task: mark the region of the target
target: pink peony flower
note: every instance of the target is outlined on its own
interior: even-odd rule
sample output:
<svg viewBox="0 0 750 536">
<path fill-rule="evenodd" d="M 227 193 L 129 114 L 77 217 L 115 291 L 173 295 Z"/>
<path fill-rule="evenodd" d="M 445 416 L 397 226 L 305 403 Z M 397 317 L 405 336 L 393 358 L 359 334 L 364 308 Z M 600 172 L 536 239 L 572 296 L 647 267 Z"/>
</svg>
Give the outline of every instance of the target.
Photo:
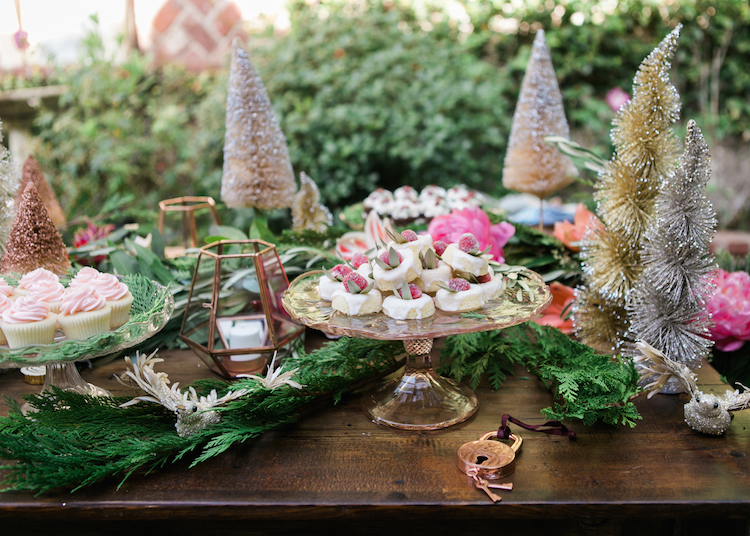
<svg viewBox="0 0 750 536">
<path fill-rule="evenodd" d="M 573 224 L 567 221 L 555 223 L 553 233 L 554 237 L 561 241 L 565 246 L 574 251 L 580 251 L 580 243 L 589 231 L 599 231 L 603 226 L 594 214 L 587 210 L 583 204 L 579 203 L 576 210 Z"/>
<path fill-rule="evenodd" d="M 567 286 L 557 282 L 549 284 L 553 299 L 550 305 L 545 309 L 543 313 L 533 320 L 536 324 L 552 326 L 559 329 L 564 333 L 569 335 L 573 333 L 573 322 L 570 316 L 570 306 L 575 298 L 575 292 L 573 288 Z"/>
<path fill-rule="evenodd" d="M 713 281 L 717 289 L 708 302 L 708 309 L 712 316 L 713 325 L 710 330 L 710 336 L 718 350 L 727 352 L 739 349 L 745 341 L 750 340 L 750 275 L 743 271 L 727 272 L 719 268 Z"/>
<path fill-rule="evenodd" d="M 620 87 L 614 87 L 608 91 L 605 97 L 605 102 L 609 105 L 613 112 L 618 112 L 622 106 L 626 104 L 630 99 L 630 95 Z"/>
<path fill-rule="evenodd" d="M 478 239 L 480 252 L 490 246 L 490 253 L 495 261 L 502 263 L 504 260 L 502 248 L 515 233 L 515 227 L 511 224 L 506 222 L 490 225 L 489 217 L 482 209 L 473 207 L 460 210 L 455 209 L 449 214 L 435 217 L 430 223 L 427 231 L 432 237 L 433 241 L 441 240 L 447 243 L 456 243 L 464 233 L 471 233 Z"/>
</svg>

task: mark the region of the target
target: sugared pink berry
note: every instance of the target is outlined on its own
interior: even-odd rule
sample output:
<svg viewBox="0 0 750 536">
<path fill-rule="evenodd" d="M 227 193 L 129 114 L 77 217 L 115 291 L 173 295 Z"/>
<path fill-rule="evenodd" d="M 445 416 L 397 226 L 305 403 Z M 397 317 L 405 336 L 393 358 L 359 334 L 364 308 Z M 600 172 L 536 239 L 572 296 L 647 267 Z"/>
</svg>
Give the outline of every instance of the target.
<svg viewBox="0 0 750 536">
<path fill-rule="evenodd" d="M 492 277 L 489 273 L 486 274 L 477 276 L 477 281 L 480 283 L 486 283 L 490 281 Z"/>
<path fill-rule="evenodd" d="M 464 233 L 460 238 L 458 242 L 458 246 L 461 251 L 467 253 L 474 250 L 478 250 L 479 244 L 476 238 L 473 234 L 469 233 Z"/>
<path fill-rule="evenodd" d="M 409 288 L 411 295 L 412 299 L 417 299 L 421 297 L 422 295 L 422 290 L 415 284 L 411 283 L 409 284 Z"/>
<path fill-rule="evenodd" d="M 350 292 L 347 282 L 350 281 L 354 282 L 360 290 L 364 290 L 367 286 L 367 282 L 365 278 L 360 274 L 356 272 L 350 272 L 345 276 L 343 280 L 344 288 L 347 292 Z"/>
<path fill-rule="evenodd" d="M 342 280 L 344 276 L 352 272 L 352 270 L 350 267 L 343 264 L 338 264 L 331 269 L 330 272 L 337 280 Z"/>
<path fill-rule="evenodd" d="M 389 265 L 389 251 L 384 251 L 379 257 L 380 260 Z M 403 260 L 403 258 L 400 253 L 396 251 L 397 259 L 398 257 L 399 265 Z"/>
<path fill-rule="evenodd" d="M 367 256 L 361 253 L 355 253 L 350 261 L 355 270 L 359 268 L 363 265 L 368 263 L 369 261 Z"/>
<path fill-rule="evenodd" d="M 412 230 L 408 229 L 401 232 L 401 236 L 409 242 L 412 242 L 418 240 L 418 237 L 417 233 Z"/>
<path fill-rule="evenodd" d="M 457 292 L 469 290 L 470 288 L 470 284 L 467 280 L 460 278 L 454 278 L 450 280 L 448 285 L 450 289 Z"/>
<path fill-rule="evenodd" d="M 433 247 L 435 251 L 438 256 L 442 256 L 445 251 L 446 247 L 447 249 L 447 245 L 444 241 L 438 240 L 434 242 L 433 243 Z"/>
</svg>

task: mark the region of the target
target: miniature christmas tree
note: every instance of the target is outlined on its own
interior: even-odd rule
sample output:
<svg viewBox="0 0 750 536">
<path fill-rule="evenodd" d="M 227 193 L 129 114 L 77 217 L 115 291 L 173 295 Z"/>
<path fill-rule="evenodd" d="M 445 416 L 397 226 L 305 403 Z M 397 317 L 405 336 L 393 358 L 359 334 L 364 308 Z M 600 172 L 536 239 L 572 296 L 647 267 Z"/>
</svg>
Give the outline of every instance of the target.
<svg viewBox="0 0 750 536">
<path fill-rule="evenodd" d="M 8 151 L 1 143 L 0 146 L 0 248 L 4 249 L 8 236 L 14 213 L 14 208 L 13 196 L 17 189 L 18 183 L 18 178 L 16 173 Z M 0 142 L 3 140 L 2 132 L 2 122 L 0 122 Z"/>
<path fill-rule="evenodd" d="M 642 272 L 640 253 L 643 247 L 644 235 L 654 209 L 654 201 L 663 179 L 675 168 L 679 147 L 672 125 L 679 117 L 681 103 L 677 92 L 668 76 L 681 28 L 677 26 L 642 63 L 634 78 L 633 97 L 616 115 L 611 133 L 615 153 L 599 176 L 595 198 L 604 229 L 584 241 L 581 255 L 585 284 L 580 290 L 574 306 L 574 321 L 577 336 L 586 344 L 602 351 L 615 352 L 623 345 L 628 328 L 628 315 L 626 309 L 631 293 Z"/>
<path fill-rule="evenodd" d="M 645 235 L 645 243 L 642 255 L 643 271 L 637 287 L 633 291 L 630 305 L 630 329 L 634 339 L 645 341 L 672 359 L 693 369 L 698 368 L 713 342 L 709 338 L 709 318 L 706 305 L 713 292 L 711 280 L 715 266 L 709 253 L 709 247 L 717 222 L 712 206 L 704 194 L 710 171 L 708 148 L 698 126 L 691 120 L 688 125 L 685 151 L 679 168 L 664 181 L 656 198 L 654 218 Z"/>
<path fill-rule="evenodd" d="M 40 268 L 45 268 L 59 275 L 65 274 L 71 269 L 71 265 L 66 248 L 61 236 L 55 227 L 33 183 L 29 182 L 26 186 L 22 195 L 6 246 L 6 250 L 0 262 L 0 273 L 5 274 L 13 272 L 21 274 Z"/>
<path fill-rule="evenodd" d="M 50 185 L 44 175 L 37 161 L 33 155 L 29 155 L 26 160 L 23 167 L 21 184 L 15 202 L 17 208 L 21 197 L 27 183 L 33 182 L 39 195 L 48 211 L 53 223 L 58 227 L 62 227 L 66 225 L 66 219 L 63 211 Z"/>
<path fill-rule="evenodd" d="M 543 30 L 538 30 L 535 38 L 513 118 L 510 137 L 503 172 L 503 185 L 509 189 L 535 195 L 541 200 L 573 182 L 578 175 L 577 169 L 569 157 L 544 141 L 545 136 L 569 137 L 569 129 L 563 108 L 562 97 L 551 61 L 550 54 Z"/>
<path fill-rule="evenodd" d="M 229 208 L 255 207 L 263 209 L 290 207 L 296 191 L 296 184 L 288 153 L 285 137 L 275 118 L 267 92 L 258 73 L 237 37 L 233 43 L 226 108 L 226 126 L 221 197 Z"/>
<path fill-rule="evenodd" d="M 328 208 L 320 203 L 320 196 L 318 188 L 314 181 L 302 171 L 300 174 L 300 189 L 295 195 L 292 207 L 293 227 L 295 231 L 307 229 L 322 233 L 333 224 L 333 218 L 331 213 Z"/>
</svg>

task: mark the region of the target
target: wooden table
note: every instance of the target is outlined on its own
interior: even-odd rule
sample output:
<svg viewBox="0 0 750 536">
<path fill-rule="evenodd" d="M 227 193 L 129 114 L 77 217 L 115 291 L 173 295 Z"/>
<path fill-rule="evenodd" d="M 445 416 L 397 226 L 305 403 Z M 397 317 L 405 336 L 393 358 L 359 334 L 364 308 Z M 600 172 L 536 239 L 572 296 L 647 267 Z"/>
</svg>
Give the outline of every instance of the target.
<svg viewBox="0 0 750 536">
<path fill-rule="evenodd" d="M 747 534 L 750 514 L 750 411 L 739 412 L 724 437 L 710 437 L 693 432 L 681 419 L 685 395 L 661 395 L 636 401 L 643 419 L 635 428 L 569 423 L 579 436 L 577 441 L 511 428 L 525 438 L 511 479 L 515 490 L 498 492 L 504 500 L 494 505 L 456 466 L 458 447 L 497 427 L 504 412 L 529 423 L 543 423 L 539 410 L 553 401 L 538 379 L 519 368 L 499 392 L 482 385 L 477 392 L 480 404 L 477 414 L 467 422 L 442 431 L 412 432 L 386 428 L 369 422 L 360 410 L 358 395 L 349 396 L 337 406 L 328 405 L 290 427 L 234 447 L 223 455 L 188 470 L 188 461 L 176 463 L 148 476 L 133 476 L 117 491 L 117 481 L 107 481 L 74 493 L 60 492 L 40 495 L 12 492 L 0 494 L 0 524 L 3 534 L 94 534 L 173 533 L 179 528 L 186 534 L 336 534 L 344 530 L 352 534 L 526 534 Z M 189 351 L 161 352 L 166 361 L 161 368 L 182 385 L 213 374 Z M 127 393 L 112 377 L 125 369 L 118 362 L 81 372 L 86 379 L 117 394 Z M 18 370 L 0 375 L 0 393 L 14 397 L 39 390 L 22 382 Z M 724 391 L 717 373 L 707 365 L 701 369 L 699 382 L 705 391 Z"/>
</svg>

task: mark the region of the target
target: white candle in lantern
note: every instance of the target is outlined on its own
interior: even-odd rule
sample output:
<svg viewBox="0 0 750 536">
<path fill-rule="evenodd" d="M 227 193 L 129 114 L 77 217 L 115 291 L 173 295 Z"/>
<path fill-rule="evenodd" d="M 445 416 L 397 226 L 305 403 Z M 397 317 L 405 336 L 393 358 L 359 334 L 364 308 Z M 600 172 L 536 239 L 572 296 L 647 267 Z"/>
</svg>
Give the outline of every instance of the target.
<svg viewBox="0 0 750 536">
<path fill-rule="evenodd" d="M 248 348 L 257 348 L 261 346 L 261 339 L 262 323 L 257 321 L 245 321 L 243 322 L 236 322 L 229 332 L 229 346 L 231 349 Z M 259 358 L 260 354 L 247 354 L 245 355 L 233 355 L 229 358 L 233 361 L 249 361 Z"/>
</svg>

